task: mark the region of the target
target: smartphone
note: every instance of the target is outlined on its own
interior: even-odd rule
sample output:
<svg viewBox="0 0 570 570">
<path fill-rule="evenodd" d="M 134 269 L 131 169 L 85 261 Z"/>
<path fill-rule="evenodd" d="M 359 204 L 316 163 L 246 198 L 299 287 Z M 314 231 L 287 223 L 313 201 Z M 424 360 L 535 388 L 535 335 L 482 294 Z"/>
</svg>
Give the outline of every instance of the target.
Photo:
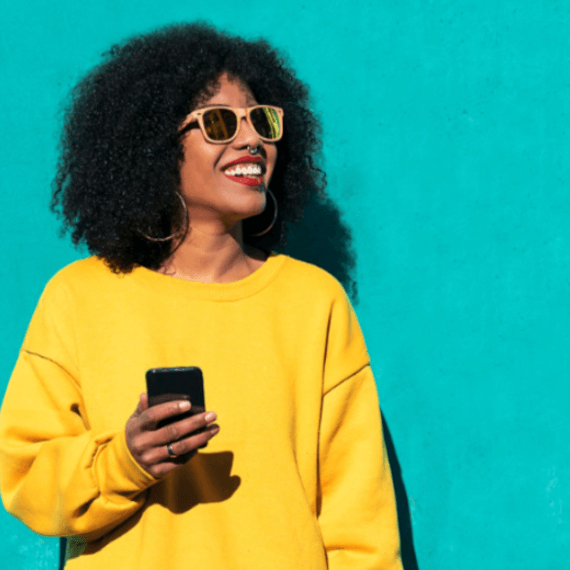
<svg viewBox="0 0 570 570">
<path fill-rule="evenodd" d="M 152 368 L 146 372 L 146 381 L 149 407 L 162 403 L 175 400 L 189 400 L 192 406 L 189 411 L 161 421 L 157 426 L 158 428 L 205 411 L 204 387 L 202 370 L 198 367 L 190 367 L 158 368 Z"/>
</svg>

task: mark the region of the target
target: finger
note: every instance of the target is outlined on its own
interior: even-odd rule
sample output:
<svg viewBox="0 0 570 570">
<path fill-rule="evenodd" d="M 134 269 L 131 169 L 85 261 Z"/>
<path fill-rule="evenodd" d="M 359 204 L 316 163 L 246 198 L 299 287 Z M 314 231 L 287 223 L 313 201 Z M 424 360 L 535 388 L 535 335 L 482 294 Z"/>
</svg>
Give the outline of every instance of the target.
<svg viewBox="0 0 570 570">
<path fill-rule="evenodd" d="M 206 412 L 194 415 L 172 423 L 161 428 L 153 434 L 153 444 L 157 446 L 161 446 L 181 439 L 197 431 L 205 428 L 217 419 L 217 415 L 213 412 Z"/>
<path fill-rule="evenodd" d="M 141 415 L 148 407 L 147 402 L 147 398 L 146 393 L 144 393 L 139 395 L 139 401 L 135 410 L 133 414 L 132 413 L 132 417 L 137 417 Z"/>
<path fill-rule="evenodd" d="M 156 405 L 147 409 L 142 413 L 140 418 L 143 429 L 148 430 L 153 430 L 160 421 L 186 412 L 190 410 L 191 406 L 190 402 L 186 400 L 177 400 Z"/>
<path fill-rule="evenodd" d="M 220 431 L 220 426 L 216 424 L 211 424 L 202 432 L 169 444 L 171 449 L 175 456 L 181 456 L 189 454 L 196 451 L 205 444 Z M 163 461 L 170 461 L 176 458 L 170 454 L 166 444 L 156 449 L 161 449 Z"/>
<path fill-rule="evenodd" d="M 126 426 L 127 443 L 131 446 L 132 442 L 132 435 L 141 431 L 140 423 L 139 419 L 141 415 L 148 407 L 146 393 L 144 393 L 139 395 L 139 401 L 135 410 L 132 414 L 127 421 Z"/>
</svg>

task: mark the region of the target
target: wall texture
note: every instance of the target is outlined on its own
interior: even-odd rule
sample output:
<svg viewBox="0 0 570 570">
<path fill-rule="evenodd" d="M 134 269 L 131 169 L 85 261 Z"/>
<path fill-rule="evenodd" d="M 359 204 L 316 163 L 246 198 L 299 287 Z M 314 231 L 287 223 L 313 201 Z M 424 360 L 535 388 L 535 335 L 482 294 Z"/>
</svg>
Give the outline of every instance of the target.
<svg viewBox="0 0 570 570">
<path fill-rule="evenodd" d="M 29 0 L 21 5 L 3 0 L 0 39 L 0 181 L 2 300 L 0 314 L 0 393 L 5 388 L 34 305 L 47 279 L 63 265 L 81 255 L 57 236 L 57 223 L 48 212 L 49 184 L 54 171 L 60 104 L 68 90 L 114 41 L 174 21 L 206 19 L 221 27 L 252 37 L 265 36 L 289 53 L 294 66 L 313 88 L 314 104 L 324 123 L 324 161 L 331 193 L 353 233 L 357 255 L 358 312 L 368 341 L 385 417 L 401 472 L 401 502 L 409 512 L 407 569 L 442 569 L 567 568 L 570 522 L 568 511 L 570 458 L 568 453 L 570 341 L 570 196 L 570 5 L 560 0 L 400 0 L 360 1 L 318 0 L 258 5 L 219 0 L 214 4 L 177 0 L 100 0 L 96 2 Z M 58 568 L 58 540 L 37 537 L 4 512 L 0 513 L 0 566 L 26 570 Z"/>
</svg>

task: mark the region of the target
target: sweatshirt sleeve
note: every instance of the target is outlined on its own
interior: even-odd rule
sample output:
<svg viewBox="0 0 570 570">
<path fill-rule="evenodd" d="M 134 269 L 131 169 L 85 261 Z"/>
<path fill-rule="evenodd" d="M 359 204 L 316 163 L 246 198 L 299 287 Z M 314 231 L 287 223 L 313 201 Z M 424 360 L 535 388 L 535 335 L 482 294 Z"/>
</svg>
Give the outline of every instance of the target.
<svg viewBox="0 0 570 570">
<path fill-rule="evenodd" d="M 82 397 L 69 306 L 60 293 L 47 291 L 42 297 L 33 318 L 7 389 L 0 414 L 0 489 L 5 508 L 34 531 L 49 536 L 79 535 L 85 540 L 95 540 L 137 511 L 145 500 L 144 490 L 157 481 L 138 465 L 127 448 L 124 431 L 96 433 L 89 429 Z"/>
<path fill-rule="evenodd" d="M 367 357 L 363 338 L 355 316 L 347 300 L 344 311 L 342 307 L 339 315 L 333 315 L 330 326 L 332 338 L 329 344 L 334 345 L 334 352 L 329 352 L 322 408 L 319 449 L 319 522 L 327 553 L 329 570 L 402 570 L 398 524 L 395 498 L 390 468 L 384 443 L 376 386 Z M 339 370 L 346 371 L 349 362 L 360 367 L 345 378 L 338 379 Z"/>
</svg>

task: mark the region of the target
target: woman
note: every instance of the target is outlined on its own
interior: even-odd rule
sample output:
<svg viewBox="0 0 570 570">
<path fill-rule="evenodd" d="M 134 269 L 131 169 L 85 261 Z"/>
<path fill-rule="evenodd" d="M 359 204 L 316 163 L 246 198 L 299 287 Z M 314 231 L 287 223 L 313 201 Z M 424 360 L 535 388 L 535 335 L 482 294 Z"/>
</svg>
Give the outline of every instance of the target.
<svg viewBox="0 0 570 570">
<path fill-rule="evenodd" d="M 32 529 L 45 535 L 68 536 L 67 569 L 179 569 L 191 567 L 262 569 L 401 569 L 393 487 L 383 444 L 375 386 L 359 325 L 339 283 L 319 268 L 265 250 L 280 243 L 287 224 L 300 214 L 309 193 L 324 186 L 312 159 L 318 147 L 317 122 L 307 107 L 308 92 L 265 41 L 249 42 L 222 34 L 205 25 L 184 25 L 138 37 L 112 49 L 105 61 L 77 86 L 67 117 L 53 203 L 76 243 L 86 243 L 93 257 L 74 263 L 57 274 L 46 287 L 30 325 L 4 400 L 0 421 L 0 481 L 5 507 Z M 174 417 L 189 408 L 186 402 L 176 401 L 148 407 L 144 374 L 149 368 L 199 366 L 203 371 L 207 411 L 181 420 Z M 169 426 L 159 427 L 160 420 L 176 418 Z"/>
</svg>

